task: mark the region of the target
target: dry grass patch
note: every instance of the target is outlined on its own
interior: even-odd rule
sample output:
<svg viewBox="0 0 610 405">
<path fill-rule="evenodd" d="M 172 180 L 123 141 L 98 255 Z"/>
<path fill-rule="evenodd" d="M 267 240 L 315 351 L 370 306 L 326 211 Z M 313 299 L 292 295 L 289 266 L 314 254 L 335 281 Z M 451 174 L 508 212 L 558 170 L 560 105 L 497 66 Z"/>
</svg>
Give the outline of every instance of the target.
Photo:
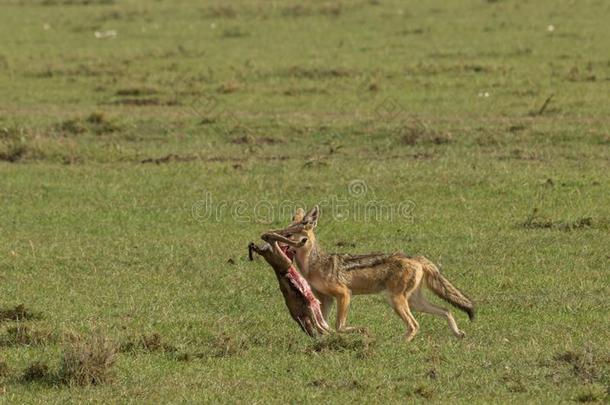
<svg viewBox="0 0 610 405">
<path fill-rule="evenodd" d="M 234 80 L 230 80 L 224 83 L 223 83 L 219 86 L 217 90 L 219 93 L 226 94 L 233 93 L 239 91 L 242 87 L 239 82 L 238 82 Z"/>
<path fill-rule="evenodd" d="M 63 138 L 58 139 L 54 136 L 49 136 L 58 134 L 62 135 L 80 133 L 80 123 L 72 120 L 55 125 L 49 130 L 35 130 L 30 128 L 14 127 L 0 129 L 0 161 L 12 163 L 19 163 L 31 161 L 51 160 L 58 161 L 65 163 L 74 163 L 81 160 L 73 154 L 74 144 L 72 140 L 67 140 Z"/>
<path fill-rule="evenodd" d="M 320 379 L 316 379 L 310 382 L 308 385 L 315 388 L 322 389 L 348 390 L 364 390 L 370 387 L 365 383 L 363 383 L 355 379 L 347 380 L 330 380 L 322 378 Z"/>
<path fill-rule="evenodd" d="M 326 2 L 316 7 L 308 4 L 295 4 L 287 6 L 282 9 L 281 14 L 286 17 L 294 17 L 292 18 L 306 17 L 314 15 L 323 15 L 337 17 L 341 15 L 344 10 L 343 3 L 336 1 L 334 2 Z"/>
<path fill-rule="evenodd" d="M 24 306 L 24 304 L 20 304 L 12 308 L 0 308 L 0 321 L 19 321 L 35 319 L 37 317 L 33 313 Z"/>
<path fill-rule="evenodd" d="M 116 95 L 119 96 L 130 96 L 135 97 L 158 94 L 158 90 L 153 88 L 143 87 L 131 87 L 129 88 L 125 88 L 117 90 Z"/>
<path fill-rule="evenodd" d="M 36 381 L 48 381 L 52 377 L 49 368 L 47 364 L 37 361 L 27 367 L 23 372 L 21 378 L 22 381 L 28 383 Z"/>
<path fill-rule="evenodd" d="M 401 127 L 397 130 L 401 143 L 405 145 L 413 146 L 419 144 L 428 144 L 439 145 L 448 144 L 453 142 L 453 135 L 449 132 L 445 132 L 434 129 L 425 123 L 418 122 L 416 123 L 408 124 Z"/>
<path fill-rule="evenodd" d="M 249 36 L 250 34 L 247 32 L 238 27 L 231 27 L 222 31 L 222 37 L 225 38 L 240 38 Z"/>
<path fill-rule="evenodd" d="M 262 136 L 256 137 L 250 134 L 246 134 L 232 139 L 229 141 L 233 144 L 240 145 L 246 144 L 247 145 L 265 145 L 280 144 L 285 142 L 281 139 L 275 138 L 267 136 Z"/>
<path fill-rule="evenodd" d="M 95 112 L 87 116 L 88 117 L 70 119 L 63 121 L 55 125 L 55 130 L 64 135 L 76 135 L 86 133 L 93 133 L 97 135 L 101 135 L 116 132 L 121 130 L 121 128 L 117 123 L 107 118 L 103 113 Z"/>
<path fill-rule="evenodd" d="M 15 163 L 28 159 L 32 160 L 36 160 L 44 157 L 44 150 L 40 147 L 39 142 L 34 142 L 36 135 L 31 129 L 20 127 L 0 128 L 0 161 Z"/>
<path fill-rule="evenodd" d="M 327 89 L 319 87 L 290 87 L 280 93 L 286 96 L 296 96 L 317 95 L 315 94 L 326 95 L 330 93 Z"/>
<path fill-rule="evenodd" d="M 59 370 L 58 377 L 61 382 L 68 385 L 73 386 L 100 385 L 112 381 L 114 374 L 112 369 L 116 361 L 117 346 L 104 335 L 98 332 L 85 339 L 79 336 L 75 336 L 67 342 L 64 348 Z"/>
<path fill-rule="evenodd" d="M 599 384 L 587 384 L 579 390 L 579 393 L 575 396 L 574 400 L 578 402 L 586 403 L 587 402 L 602 402 L 607 401 L 610 391 L 610 387 L 605 387 Z"/>
<path fill-rule="evenodd" d="M 165 341 L 160 334 L 155 332 L 151 334 L 144 334 L 137 337 L 133 337 L 121 343 L 119 350 L 121 352 L 132 352 L 141 351 L 150 353 L 153 352 L 159 352 L 172 353 L 177 351 L 177 348 L 173 345 Z"/>
<path fill-rule="evenodd" d="M 603 372 L 602 368 L 604 362 L 608 360 L 600 356 L 596 356 L 590 348 L 585 347 L 583 350 L 573 351 L 568 351 L 555 355 L 553 359 L 557 362 L 566 364 L 570 366 L 573 375 L 585 383 L 589 384 L 597 382 L 602 379 Z"/>
<path fill-rule="evenodd" d="M 9 372 L 10 372 L 9 368 L 7 364 L 4 360 L 0 359 L 0 378 L 4 378 L 4 377 L 8 376 Z"/>
<path fill-rule="evenodd" d="M 281 76 L 299 78 L 303 78 L 315 80 L 323 79 L 340 78 L 353 76 L 357 73 L 354 70 L 341 67 L 334 68 L 322 67 L 311 67 L 293 66 L 277 74 Z"/>
<path fill-rule="evenodd" d="M 19 161 L 29 154 L 30 150 L 26 144 L 21 142 L 11 142 L 0 150 L 0 161 L 4 161 L 14 163 Z"/>
<path fill-rule="evenodd" d="M 563 231 L 567 232 L 579 230 L 595 228 L 602 229 L 607 229 L 609 225 L 607 220 L 602 220 L 594 221 L 592 217 L 583 217 L 572 220 L 552 220 L 544 217 L 537 208 L 534 208 L 528 217 L 519 225 L 522 227 L 528 229 L 550 229 Z"/>
<path fill-rule="evenodd" d="M 229 5 L 220 5 L 218 6 L 212 6 L 208 8 L 205 14 L 207 18 L 224 18 L 231 19 L 237 17 L 237 12 L 233 6 Z"/>
<path fill-rule="evenodd" d="M 38 346 L 56 342 L 58 338 L 54 332 L 42 329 L 33 328 L 27 325 L 19 324 L 18 325 L 12 326 L 6 329 L 5 333 L 0 338 L 0 346 Z"/>
<path fill-rule="evenodd" d="M 223 332 L 214 338 L 211 343 L 212 355 L 214 357 L 228 357 L 238 355 L 243 353 L 250 347 L 250 343 L 246 337 L 242 335 L 238 336 L 233 336 Z"/>
<path fill-rule="evenodd" d="M 429 385 L 424 384 L 420 384 L 420 385 L 416 387 L 413 393 L 420 397 L 421 397 L 428 400 L 433 399 L 435 395 L 434 388 Z"/>
<path fill-rule="evenodd" d="M 172 153 L 169 154 L 161 157 L 155 158 L 147 158 L 140 161 L 140 163 L 147 164 L 149 163 L 160 164 L 176 162 L 188 162 L 200 159 L 196 156 L 190 155 L 179 155 Z"/>
</svg>

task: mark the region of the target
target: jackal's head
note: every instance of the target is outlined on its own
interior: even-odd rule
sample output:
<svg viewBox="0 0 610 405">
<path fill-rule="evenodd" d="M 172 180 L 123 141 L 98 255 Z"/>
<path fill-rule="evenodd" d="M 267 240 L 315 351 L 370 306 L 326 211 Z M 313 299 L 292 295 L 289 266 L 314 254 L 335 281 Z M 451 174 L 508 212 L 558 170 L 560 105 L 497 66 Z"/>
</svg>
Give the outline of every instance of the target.
<svg viewBox="0 0 610 405">
<path fill-rule="evenodd" d="M 283 230 L 276 232 L 290 239 L 301 246 L 299 247 L 294 247 L 297 253 L 303 253 L 307 254 L 315 247 L 316 239 L 314 231 L 319 217 L 319 210 L 318 206 L 316 206 L 307 213 L 302 208 L 298 208 L 295 213 L 292 224 Z"/>
</svg>

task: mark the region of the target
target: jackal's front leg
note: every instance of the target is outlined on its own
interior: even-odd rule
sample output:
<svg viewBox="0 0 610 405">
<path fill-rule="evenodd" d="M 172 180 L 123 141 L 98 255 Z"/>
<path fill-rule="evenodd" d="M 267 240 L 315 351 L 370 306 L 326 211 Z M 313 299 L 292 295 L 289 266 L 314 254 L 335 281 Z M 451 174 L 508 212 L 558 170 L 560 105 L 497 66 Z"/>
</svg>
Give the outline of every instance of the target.
<svg viewBox="0 0 610 405">
<path fill-rule="evenodd" d="M 339 332 L 364 332 L 367 330 L 363 327 L 347 326 L 347 317 L 350 303 L 351 299 L 351 292 L 346 288 L 338 292 L 335 296 L 337 303 L 337 308 L 336 331 Z"/>
</svg>

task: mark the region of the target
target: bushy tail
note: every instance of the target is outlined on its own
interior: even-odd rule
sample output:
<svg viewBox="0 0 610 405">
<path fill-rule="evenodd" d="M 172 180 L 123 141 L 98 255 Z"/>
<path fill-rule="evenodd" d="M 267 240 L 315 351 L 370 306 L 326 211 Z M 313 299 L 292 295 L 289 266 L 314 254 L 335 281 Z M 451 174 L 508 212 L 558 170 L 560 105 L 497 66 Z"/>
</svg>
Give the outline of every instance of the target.
<svg viewBox="0 0 610 405">
<path fill-rule="evenodd" d="M 427 259 L 423 257 L 418 257 L 424 268 L 424 277 L 428 288 L 434 292 L 439 297 L 456 307 L 467 313 L 471 322 L 475 317 L 475 308 L 473 302 L 454 286 L 444 277 L 442 275 L 437 267 Z"/>
</svg>

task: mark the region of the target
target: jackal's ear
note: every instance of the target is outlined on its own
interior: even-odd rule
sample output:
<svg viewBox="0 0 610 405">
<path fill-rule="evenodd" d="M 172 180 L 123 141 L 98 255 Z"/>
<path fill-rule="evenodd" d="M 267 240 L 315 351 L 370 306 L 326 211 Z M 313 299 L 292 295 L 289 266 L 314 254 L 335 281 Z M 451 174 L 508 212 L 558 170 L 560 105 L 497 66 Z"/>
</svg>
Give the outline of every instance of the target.
<svg viewBox="0 0 610 405">
<path fill-rule="evenodd" d="M 314 227 L 318 226 L 317 225 L 317 222 L 319 218 L 319 213 L 320 211 L 318 205 L 315 205 L 305 216 L 305 220 Z"/>
<path fill-rule="evenodd" d="M 292 219 L 292 223 L 294 224 L 298 223 L 302 221 L 305 215 L 305 211 L 301 208 L 299 206 L 295 212 L 295 213 Z"/>
</svg>

